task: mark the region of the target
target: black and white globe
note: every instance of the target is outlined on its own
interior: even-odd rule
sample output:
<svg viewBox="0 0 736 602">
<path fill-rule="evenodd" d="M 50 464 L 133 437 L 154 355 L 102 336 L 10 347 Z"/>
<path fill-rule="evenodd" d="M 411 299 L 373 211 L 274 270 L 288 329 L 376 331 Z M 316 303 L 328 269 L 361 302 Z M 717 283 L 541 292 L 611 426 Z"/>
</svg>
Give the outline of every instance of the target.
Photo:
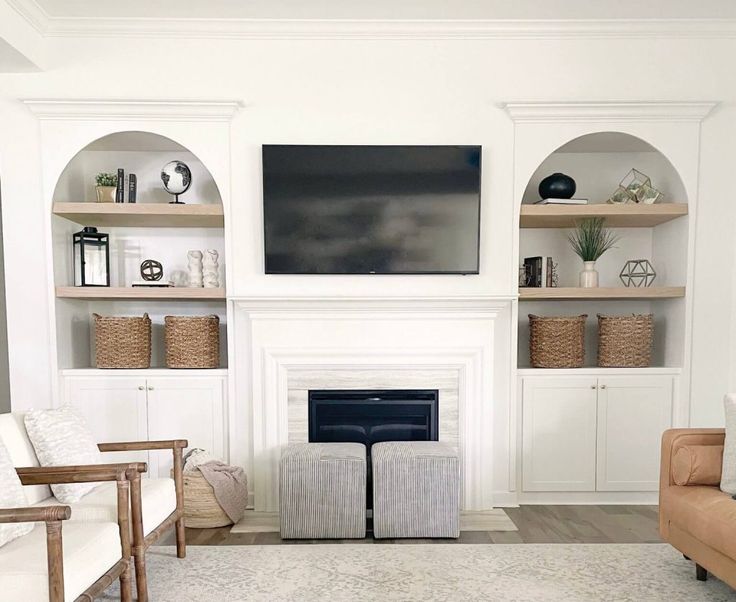
<svg viewBox="0 0 736 602">
<path fill-rule="evenodd" d="M 166 164 L 161 171 L 161 178 L 165 189 L 171 194 L 176 196 L 178 202 L 178 195 L 182 194 L 188 190 L 192 182 L 191 172 L 188 166 L 184 163 L 178 160 L 174 160 Z"/>
</svg>

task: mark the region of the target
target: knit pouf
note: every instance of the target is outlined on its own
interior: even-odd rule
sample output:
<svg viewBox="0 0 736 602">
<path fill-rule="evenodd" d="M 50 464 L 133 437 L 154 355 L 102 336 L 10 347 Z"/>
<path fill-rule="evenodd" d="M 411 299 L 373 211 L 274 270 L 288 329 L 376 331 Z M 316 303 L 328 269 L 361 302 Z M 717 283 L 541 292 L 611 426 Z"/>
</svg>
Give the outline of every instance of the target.
<svg viewBox="0 0 736 602">
<path fill-rule="evenodd" d="M 400 441 L 373 444 L 371 452 L 373 476 L 373 525 L 375 538 L 459 538 L 460 469 L 458 454 L 453 447 L 437 441 Z"/>
<path fill-rule="evenodd" d="M 364 538 L 366 530 L 366 450 L 364 445 L 357 443 L 304 443 L 289 445 L 282 454 L 280 465 L 280 536 L 285 539 L 296 538 L 318 539 L 323 538 Z"/>
</svg>

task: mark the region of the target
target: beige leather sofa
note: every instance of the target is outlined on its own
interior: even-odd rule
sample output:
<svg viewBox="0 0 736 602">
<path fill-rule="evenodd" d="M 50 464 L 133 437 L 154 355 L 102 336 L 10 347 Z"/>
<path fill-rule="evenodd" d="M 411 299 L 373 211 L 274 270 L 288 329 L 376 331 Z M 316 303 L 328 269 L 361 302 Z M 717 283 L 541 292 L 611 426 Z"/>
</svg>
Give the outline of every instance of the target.
<svg viewBox="0 0 736 602">
<path fill-rule="evenodd" d="M 723 429 L 670 429 L 663 434 L 662 445 L 660 488 L 660 533 L 663 539 L 696 563 L 696 575 L 699 580 L 706 580 L 708 571 L 736 589 L 736 500 L 713 485 L 676 485 L 674 471 L 674 456 L 682 446 L 720 446 L 724 445 L 725 433 Z M 719 461 L 709 457 L 707 466 L 693 466 L 692 470 L 720 475 Z"/>
</svg>

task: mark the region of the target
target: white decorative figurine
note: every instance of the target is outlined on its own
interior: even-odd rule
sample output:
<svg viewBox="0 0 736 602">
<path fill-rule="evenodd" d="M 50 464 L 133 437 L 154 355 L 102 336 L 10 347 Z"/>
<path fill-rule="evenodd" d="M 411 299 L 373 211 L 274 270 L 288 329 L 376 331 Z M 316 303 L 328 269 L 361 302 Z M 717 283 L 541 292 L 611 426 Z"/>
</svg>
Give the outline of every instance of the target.
<svg viewBox="0 0 736 602">
<path fill-rule="evenodd" d="M 201 251 L 197 250 L 191 250 L 187 253 L 188 257 L 189 287 L 195 288 L 199 288 L 203 286 L 203 268 L 202 261 L 203 255 Z"/>
<path fill-rule="evenodd" d="M 218 254 L 217 250 L 209 249 L 204 252 L 203 267 L 203 282 L 204 288 L 219 288 L 219 273 Z"/>
</svg>

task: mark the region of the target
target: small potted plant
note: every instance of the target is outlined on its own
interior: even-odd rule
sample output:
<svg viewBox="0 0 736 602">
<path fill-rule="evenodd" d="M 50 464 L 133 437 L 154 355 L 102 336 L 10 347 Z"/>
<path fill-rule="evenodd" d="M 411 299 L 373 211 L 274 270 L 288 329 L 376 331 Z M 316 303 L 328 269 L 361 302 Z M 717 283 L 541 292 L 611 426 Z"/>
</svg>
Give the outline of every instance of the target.
<svg viewBox="0 0 736 602">
<path fill-rule="evenodd" d="M 614 247 L 619 238 L 605 227 L 603 218 L 591 218 L 577 222 L 574 230 L 569 234 L 568 239 L 574 251 L 584 261 L 584 267 L 579 276 L 579 286 L 586 288 L 598 287 L 598 273 L 595 269 L 595 262 L 608 250 Z"/>
<path fill-rule="evenodd" d="M 117 185 L 117 175 L 110 173 L 98 173 L 96 177 L 96 188 L 97 202 L 115 202 L 115 197 Z"/>
</svg>

